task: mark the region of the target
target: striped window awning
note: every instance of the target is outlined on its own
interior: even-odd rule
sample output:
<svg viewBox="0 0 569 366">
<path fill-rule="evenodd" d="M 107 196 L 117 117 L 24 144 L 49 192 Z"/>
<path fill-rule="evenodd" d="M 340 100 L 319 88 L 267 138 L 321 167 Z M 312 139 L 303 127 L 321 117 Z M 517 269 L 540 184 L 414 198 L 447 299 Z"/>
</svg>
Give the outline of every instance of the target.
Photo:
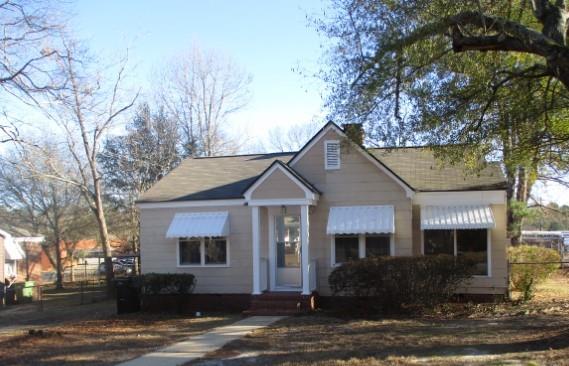
<svg viewBox="0 0 569 366">
<path fill-rule="evenodd" d="M 168 238 L 193 237 L 215 237 L 228 236 L 229 232 L 229 216 L 228 212 L 202 212 L 198 213 L 177 213 L 174 217 L 168 229 L 166 236 Z"/>
<path fill-rule="evenodd" d="M 10 240 L 5 240 L 4 243 L 5 258 L 8 260 L 22 260 L 25 258 L 25 254 L 21 246 L 15 241 L 11 238 L 8 239 Z"/>
<path fill-rule="evenodd" d="M 495 222 L 491 208 L 487 205 L 459 205 L 455 206 L 425 206 L 421 207 L 421 230 L 446 229 L 486 229 L 495 227 Z"/>
<path fill-rule="evenodd" d="M 346 234 L 371 234 L 394 233 L 394 207 L 389 205 L 382 205 L 378 206 L 361 206 L 331 207 L 330 209 L 327 226 L 327 235 Z"/>
</svg>

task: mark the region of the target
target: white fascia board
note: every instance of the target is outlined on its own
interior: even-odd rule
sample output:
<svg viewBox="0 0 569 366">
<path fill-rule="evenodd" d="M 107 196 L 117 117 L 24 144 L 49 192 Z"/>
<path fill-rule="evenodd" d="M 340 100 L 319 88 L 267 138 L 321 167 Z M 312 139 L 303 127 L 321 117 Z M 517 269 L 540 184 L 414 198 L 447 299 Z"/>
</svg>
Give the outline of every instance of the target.
<svg viewBox="0 0 569 366">
<path fill-rule="evenodd" d="M 308 199 L 310 198 L 302 199 L 254 199 L 247 202 L 249 206 L 281 206 L 286 205 L 314 205 L 317 203 L 318 197 L 313 198 L 315 199 Z"/>
<path fill-rule="evenodd" d="M 413 200 L 413 204 L 420 205 L 435 205 L 433 206 L 447 205 L 451 206 L 460 205 L 487 204 L 487 205 L 496 204 L 506 204 L 506 192 L 502 190 L 494 190 L 490 191 L 455 191 L 433 192 L 417 192 Z"/>
<path fill-rule="evenodd" d="M 232 206 L 244 206 L 246 202 L 244 199 L 229 199 L 225 200 L 202 200 L 186 201 L 164 202 L 144 202 L 136 204 L 139 209 L 147 209 L 170 208 L 179 208 L 202 207 L 209 207 Z"/>
<path fill-rule="evenodd" d="M 259 178 L 244 194 L 245 199 L 249 202 L 252 200 L 251 196 L 256 189 L 276 170 L 278 169 L 286 175 L 290 179 L 300 188 L 302 189 L 305 194 L 305 199 L 314 199 L 315 193 L 311 190 L 306 187 L 306 185 L 279 164 L 275 163 L 272 168 L 265 172 L 262 177 Z"/>
<path fill-rule="evenodd" d="M 296 163 L 329 131 L 332 129 L 342 137 L 348 140 L 351 145 L 367 159 L 371 162 L 383 172 L 400 185 L 404 190 L 407 197 L 412 199 L 414 197 L 415 191 L 377 160 L 350 139 L 349 139 L 345 133 L 334 124 L 331 124 L 325 128 L 307 145 L 303 147 L 298 155 L 293 158 L 288 164 L 292 167 Z"/>
</svg>

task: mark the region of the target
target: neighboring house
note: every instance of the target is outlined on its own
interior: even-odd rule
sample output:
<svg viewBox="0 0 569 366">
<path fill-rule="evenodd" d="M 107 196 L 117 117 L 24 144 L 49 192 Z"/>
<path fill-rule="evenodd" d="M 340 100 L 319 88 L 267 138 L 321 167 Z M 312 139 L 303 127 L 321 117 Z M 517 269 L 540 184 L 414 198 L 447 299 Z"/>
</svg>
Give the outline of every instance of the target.
<svg viewBox="0 0 569 366">
<path fill-rule="evenodd" d="M 4 278 L 14 278 L 20 281 L 26 279 L 29 267 L 28 265 L 26 253 L 23 247 L 30 244 L 40 244 L 45 239 L 42 237 L 30 237 L 32 236 L 18 237 L 14 236 L 3 230 L 0 230 L 0 236 L 2 239 L 4 249 L 3 254 L 4 258 L 3 263 L 3 271 L 2 271 Z"/>
<path fill-rule="evenodd" d="M 465 293 L 488 294 L 505 294 L 507 290 L 506 182 L 498 164 L 492 163 L 476 175 L 467 175 L 457 166 L 441 166 L 428 148 L 365 149 L 348 139 L 343 130 L 334 123 L 328 123 L 298 152 L 187 159 L 145 193 L 139 199 L 142 272 L 193 273 L 197 278 L 196 293 L 211 294 L 258 295 L 265 291 L 292 291 L 306 295 L 316 291 L 321 295 L 331 295 L 327 279 L 334 267 L 345 261 L 376 255 L 405 256 L 444 253 L 453 255 L 474 254 L 478 257 L 477 275 L 460 290 Z"/>
<path fill-rule="evenodd" d="M 104 256 L 98 239 L 82 239 L 75 242 L 61 243 L 60 247 L 63 270 L 64 281 L 74 281 L 99 277 L 99 265 L 104 262 Z M 42 270 L 41 277 L 43 282 L 52 282 L 56 281 L 55 251 L 52 249 L 50 258 L 44 250 L 39 257 L 38 262 Z M 115 238 L 111 239 L 112 255 L 119 255 L 127 251 L 126 245 L 124 240 Z"/>
<path fill-rule="evenodd" d="M 521 242 L 524 244 L 539 246 L 556 250 L 560 255 L 563 259 L 565 257 L 568 251 L 569 247 L 569 231 L 527 231 L 523 230 L 521 234 Z"/>
</svg>

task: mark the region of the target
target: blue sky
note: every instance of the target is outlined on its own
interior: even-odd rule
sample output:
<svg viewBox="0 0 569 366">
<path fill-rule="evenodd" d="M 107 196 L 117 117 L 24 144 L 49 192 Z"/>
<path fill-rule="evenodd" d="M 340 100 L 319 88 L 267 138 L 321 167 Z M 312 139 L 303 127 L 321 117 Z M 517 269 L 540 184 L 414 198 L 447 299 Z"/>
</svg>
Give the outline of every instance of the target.
<svg viewBox="0 0 569 366">
<path fill-rule="evenodd" d="M 248 0 L 173 0 L 169 1 L 127 0 L 118 1 L 104 0 L 91 1 L 80 0 L 70 4 L 72 14 L 72 28 L 78 38 L 84 40 L 94 52 L 107 60 L 125 53 L 128 47 L 130 64 L 133 68 L 131 74 L 132 85 L 143 90 L 150 97 L 152 93 L 152 73 L 174 57 L 182 53 L 195 42 L 204 48 L 211 48 L 230 57 L 240 66 L 253 75 L 253 81 L 251 86 L 252 98 L 248 107 L 232 117 L 234 129 L 250 142 L 246 152 L 257 152 L 262 148 L 256 141 L 264 142 L 271 127 L 308 122 L 312 120 L 325 121 L 326 114 L 322 107 L 322 94 L 326 88 L 315 79 L 301 75 L 296 69 L 304 70 L 310 75 L 318 70 L 323 51 L 321 46 L 326 40 L 320 37 L 306 19 L 306 15 L 321 14 L 327 2 L 319 0 L 258 1 Z M 535 192 L 545 200 L 569 204 L 568 190 L 555 184 L 537 187 Z"/>
<path fill-rule="evenodd" d="M 324 4 L 320 1 L 170 1 L 166 2 L 148 1 L 119 1 L 100 0 L 96 1 L 79 1 L 72 6 L 74 14 L 72 27 L 78 38 L 85 40 L 92 50 L 102 55 L 112 56 L 123 53 L 129 48 L 129 62 L 134 68 L 131 75 L 135 85 L 142 87 L 146 93 L 151 94 L 151 74 L 166 62 L 190 47 L 195 41 L 203 48 L 211 48 L 230 57 L 240 66 L 253 75 L 251 102 L 246 109 L 233 116 L 233 121 L 241 131 L 246 131 L 252 140 L 264 139 L 269 128 L 273 126 L 308 122 L 313 119 L 324 119 L 321 95 L 323 88 L 314 78 L 306 77 L 293 70 L 299 68 L 311 74 L 317 70 L 322 52 L 320 46 L 323 41 L 306 19 L 306 15 L 321 11 Z"/>
</svg>

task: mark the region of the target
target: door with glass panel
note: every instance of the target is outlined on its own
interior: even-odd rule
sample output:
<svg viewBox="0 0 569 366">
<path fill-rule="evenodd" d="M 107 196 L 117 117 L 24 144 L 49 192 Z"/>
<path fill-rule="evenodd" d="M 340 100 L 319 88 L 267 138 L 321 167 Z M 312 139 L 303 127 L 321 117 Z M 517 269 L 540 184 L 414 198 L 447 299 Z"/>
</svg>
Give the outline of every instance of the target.
<svg viewBox="0 0 569 366">
<path fill-rule="evenodd" d="M 275 253 L 276 257 L 276 274 L 275 283 L 277 287 L 284 288 L 292 287 L 297 288 L 301 286 L 301 254 L 300 231 L 300 216 L 292 215 L 275 216 L 275 243 L 276 249 Z"/>
</svg>

